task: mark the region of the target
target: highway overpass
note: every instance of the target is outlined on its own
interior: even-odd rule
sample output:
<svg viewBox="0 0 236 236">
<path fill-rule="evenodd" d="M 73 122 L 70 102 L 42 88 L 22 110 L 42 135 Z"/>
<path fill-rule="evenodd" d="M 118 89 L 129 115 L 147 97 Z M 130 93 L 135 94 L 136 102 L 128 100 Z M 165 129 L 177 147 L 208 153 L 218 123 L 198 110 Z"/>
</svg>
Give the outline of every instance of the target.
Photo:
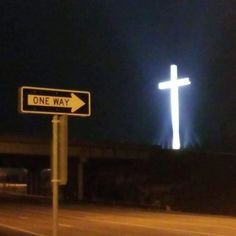
<svg viewBox="0 0 236 236">
<path fill-rule="evenodd" d="M 72 197 L 78 200 L 83 200 L 83 176 L 84 165 L 88 160 L 95 159 L 144 159 L 157 154 L 160 153 L 160 148 L 156 146 L 125 144 L 118 143 L 114 144 L 92 144 L 77 142 L 73 142 L 69 144 L 68 153 L 69 158 L 68 171 L 68 189 L 74 189 L 69 192 L 74 192 Z M 42 170 L 50 168 L 51 144 L 51 139 L 41 139 L 29 137 L 22 137 L 18 136 L 16 137 L 0 137 L 0 168 L 23 168 L 27 169 L 28 176 L 27 191 L 30 194 L 40 194 L 40 181 Z"/>
<path fill-rule="evenodd" d="M 156 146 L 125 144 L 92 144 L 73 141 L 69 146 L 68 180 L 68 184 L 60 189 L 61 197 L 65 199 L 75 201 L 81 200 L 123 202 L 140 205 L 150 204 L 148 206 L 163 207 L 171 203 L 175 209 L 194 211 L 229 213 L 236 212 L 236 192 L 235 188 L 236 172 L 236 155 L 233 153 L 220 153 L 182 150 L 184 151 L 177 151 L 163 150 Z M 50 192 L 51 187 L 49 177 L 46 183 L 41 175 L 50 168 L 50 158 L 51 148 L 49 139 L 42 139 L 24 138 L 20 137 L 14 138 L 0 138 L 0 168 L 25 168 L 27 173 L 27 190 L 28 194 L 37 195 L 44 195 L 45 185 Z"/>
</svg>

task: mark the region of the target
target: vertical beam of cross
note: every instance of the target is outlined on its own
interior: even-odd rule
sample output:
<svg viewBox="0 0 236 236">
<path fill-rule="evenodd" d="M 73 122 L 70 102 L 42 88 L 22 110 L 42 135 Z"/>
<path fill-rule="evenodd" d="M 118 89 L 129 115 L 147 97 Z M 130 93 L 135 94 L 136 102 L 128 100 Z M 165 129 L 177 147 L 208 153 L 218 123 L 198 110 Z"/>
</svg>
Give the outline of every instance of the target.
<svg viewBox="0 0 236 236">
<path fill-rule="evenodd" d="M 158 85 L 159 89 L 170 89 L 171 112 L 172 128 L 173 135 L 172 138 L 172 149 L 180 149 L 181 145 L 180 143 L 179 126 L 179 87 L 182 86 L 188 85 L 191 83 L 189 79 L 189 78 L 178 78 L 177 70 L 177 66 L 175 65 L 171 65 L 170 68 L 170 77 L 171 77 L 169 81 L 161 82 Z"/>
</svg>

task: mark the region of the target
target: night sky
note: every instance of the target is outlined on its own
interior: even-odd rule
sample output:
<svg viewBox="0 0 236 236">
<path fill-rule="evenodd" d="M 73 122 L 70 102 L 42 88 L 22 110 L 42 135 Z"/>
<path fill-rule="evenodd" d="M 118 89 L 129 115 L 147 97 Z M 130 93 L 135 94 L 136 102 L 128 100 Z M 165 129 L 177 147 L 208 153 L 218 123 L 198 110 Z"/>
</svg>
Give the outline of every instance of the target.
<svg viewBox="0 0 236 236">
<path fill-rule="evenodd" d="M 34 115 L 18 114 L 17 109 L 18 100 L 17 89 L 21 86 L 32 86 L 90 91 L 92 96 L 92 116 L 88 118 L 71 117 L 69 121 L 70 137 L 86 142 L 125 142 L 141 144 L 156 144 L 166 148 L 171 144 L 171 125 L 170 120 L 169 91 L 159 91 L 156 84 L 170 78 L 170 64 L 177 64 L 180 77 L 190 77 L 191 85 L 180 89 L 180 103 L 181 137 L 184 148 L 218 151 L 236 151 L 236 0 L 222 0 L 134 0 L 88 0 L 84 1 L 72 0 L 41 0 L 37 1 L 27 0 L 2 0 L 0 4 L 1 34 L 0 73 L 1 83 L 0 104 L 1 108 L 0 125 L 0 135 L 17 134 L 45 137 L 51 135 L 51 115 Z"/>
</svg>

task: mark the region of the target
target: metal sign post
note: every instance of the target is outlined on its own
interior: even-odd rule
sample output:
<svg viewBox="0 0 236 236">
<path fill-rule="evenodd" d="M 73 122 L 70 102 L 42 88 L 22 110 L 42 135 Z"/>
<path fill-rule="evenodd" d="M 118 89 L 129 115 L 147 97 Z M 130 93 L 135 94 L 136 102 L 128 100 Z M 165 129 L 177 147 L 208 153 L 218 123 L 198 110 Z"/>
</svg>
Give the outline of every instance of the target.
<svg viewBox="0 0 236 236">
<path fill-rule="evenodd" d="M 59 188 L 59 184 L 63 185 L 67 184 L 67 158 L 68 154 L 67 152 L 68 140 L 67 142 L 68 134 L 67 128 L 68 124 L 68 119 L 66 115 L 61 116 L 55 115 L 54 114 L 52 121 L 52 157 L 51 161 L 52 161 L 51 165 L 52 171 L 52 176 L 51 180 L 52 184 L 52 191 L 53 197 L 52 195 L 53 215 L 53 236 L 57 236 L 58 228 L 58 209 L 59 203 L 58 205 L 59 200 L 58 198 Z"/>
<path fill-rule="evenodd" d="M 59 183 L 58 174 L 58 134 L 59 128 L 58 130 L 59 124 L 59 120 L 58 115 L 54 115 L 52 121 L 52 162 L 51 166 L 52 170 L 52 180 L 51 178 L 52 186 L 52 190 L 53 196 L 52 200 L 53 208 L 53 236 L 57 236 L 58 226 L 58 187 Z"/>
<path fill-rule="evenodd" d="M 68 166 L 68 116 L 66 115 L 61 115 L 59 118 L 59 129 L 58 146 L 59 144 L 58 151 L 58 172 L 59 184 L 61 185 L 65 185 L 67 184 Z"/>
<path fill-rule="evenodd" d="M 91 115 L 91 99 L 90 92 L 86 91 L 81 91 L 58 89 L 22 86 L 24 87 L 19 88 L 19 100 L 18 109 L 20 113 L 37 114 L 53 114 L 52 125 L 52 152 L 51 163 L 52 175 L 51 179 L 52 185 L 53 224 L 53 236 L 57 236 L 58 230 L 58 205 L 59 184 L 63 185 L 67 184 L 68 152 L 68 119 L 67 115 L 76 116 L 87 117 Z"/>
</svg>

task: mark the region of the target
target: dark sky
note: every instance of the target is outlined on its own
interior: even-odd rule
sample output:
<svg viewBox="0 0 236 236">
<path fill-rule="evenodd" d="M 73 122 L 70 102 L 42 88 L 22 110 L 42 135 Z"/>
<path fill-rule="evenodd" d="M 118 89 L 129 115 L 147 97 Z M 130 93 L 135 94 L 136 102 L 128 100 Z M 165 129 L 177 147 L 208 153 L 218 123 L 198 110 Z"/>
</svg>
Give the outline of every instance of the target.
<svg viewBox="0 0 236 236">
<path fill-rule="evenodd" d="M 180 88 L 181 138 L 185 148 L 200 148 L 208 150 L 232 151 L 236 150 L 236 0 L 178 0 L 119 0 L 88 0 L 84 1 L 72 0 L 41 0 L 37 1 L 27 0 L 2 0 L 0 4 L 1 34 L 0 68 L 1 84 L 1 99 L 0 134 L 20 134 L 44 136 L 51 133 L 50 116 L 17 114 L 17 89 L 21 86 L 36 86 L 90 91 L 92 95 L 92 116 L 88 118 L 69 118 L 70 136 L 77 139 L 95 142 L 102 141 L 160 144 L 166 148 L 171 141 L 169 91 L 158 91 L 157 86 L 158 82 L 169 79 L 169 67 L 171 63 L 178 64 L 179 76 L 189 76 L 192 83 L 190 87 Z"/>
</svg>

